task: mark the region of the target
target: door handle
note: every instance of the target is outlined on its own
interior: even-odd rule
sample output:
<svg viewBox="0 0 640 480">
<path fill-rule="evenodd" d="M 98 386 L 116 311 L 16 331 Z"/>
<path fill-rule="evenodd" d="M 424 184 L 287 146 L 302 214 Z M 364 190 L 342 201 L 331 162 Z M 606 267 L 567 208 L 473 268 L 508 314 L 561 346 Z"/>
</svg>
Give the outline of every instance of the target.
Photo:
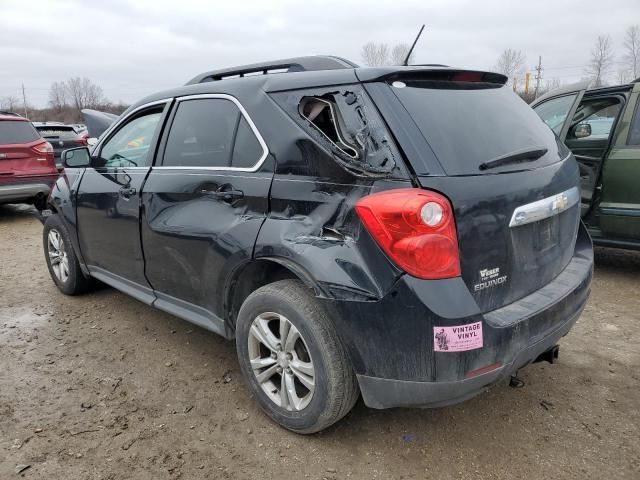
<svg viewBox="0 0 640 480">
<path fill-rule="evenodd" d="M 243 198 L 244 195 L 242 191 L 238 190 L 227 190 L 223 191 L 216 191 L 214 196 L 224 202 L 231 203 L 236 200 Z"/>
<path fill-rule="evenodd" d="M 136 194 L 137 191 L 135 187 L 125 186 L 120 188 L 119 192 L 121 196 L 127 199 Z"/>
<path fill-rule="evenodd" d="M 235 201 L 244 197 L 243 191 L 234 189 L 228 185 L 224 185 L 216 190 L 201 189 L 199 192 L 202 194 L 217 198 L 221 201 L 227 203 L 232 203 Z"/>
</svg>

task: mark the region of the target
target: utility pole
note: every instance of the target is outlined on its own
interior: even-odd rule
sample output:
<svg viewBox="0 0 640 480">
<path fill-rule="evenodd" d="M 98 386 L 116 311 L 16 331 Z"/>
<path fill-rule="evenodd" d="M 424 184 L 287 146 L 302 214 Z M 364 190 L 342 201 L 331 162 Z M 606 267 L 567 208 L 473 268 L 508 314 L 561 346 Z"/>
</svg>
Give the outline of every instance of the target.
<svg viewBox="0 0 640 480">
<path fill-rule="evenodd" d="M 537 98 L 539 93 L 540 83 L 542 79 L 542 69 L 541 56 L 539 56 L 539 60 L 538 64 L 535 68 L 536 72 L 535 80 L 536 80 L 534 95 L 534 99 L 536 99 Z"/>
<path fill-rule="evenodd" d="M 22 83 L 22 87 L 23 105 L 25 118 L 28 118 L 27 105 L 25 92 L 24 83 Z"/>
</svg>

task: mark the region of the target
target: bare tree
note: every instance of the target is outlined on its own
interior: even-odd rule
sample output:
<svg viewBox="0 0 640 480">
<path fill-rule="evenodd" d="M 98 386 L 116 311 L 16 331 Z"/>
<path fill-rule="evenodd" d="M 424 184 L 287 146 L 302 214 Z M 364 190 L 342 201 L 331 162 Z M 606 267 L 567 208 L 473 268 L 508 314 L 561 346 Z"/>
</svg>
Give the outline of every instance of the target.
<svg viewBox="0 0 640 480">
<path fill-rule="evenodd" d="M 545 86 L 543 90 L 545 93 L 549 91 L 555 90 L 561 86 L 561 82 L 560 78 L 556 77 L 554 77 L 545 82 Z"/>
<path fill-rule="evenodd" d="M 523 70 L 525 59 L 525 55 L 519 50 L 515 50 L 507 47 L 500 55 L 496 64 L 495 68 L 498 72 L 503 74 L 512 81 L 515 74 Z"/>
<path fill-rule="evenodd" d="M 374 42 L 368 42 L 362 47 L 361 54 L 364 63 L 369 66 L 381 66 L 389 64 L 389 48 L 387 44 L 383 43 L 378 44 Z"/>
<path fill-rule="evenodd" d="M 49 104 L 54 111 L 61 112 L 68 104 L 67 100 L 68 96 L 66 86 L 64 82 L 53 82 L 50 88 L 49 95 Z"/>
<path fill-rule="evenodd" d="M 591 52 L 591 58 L 588 66 L 585 71 L 593 81 L 593 86 L 599 87 L 604 85 L 612 67 L 614 58 L 611 43 L 611 37 L 608 35 L 599 35 Z"/>
<path fill-rule="evenodd" d="M 74 77 L 64 82 L 66 94 L 74 107 L 79 111 L 85 108 L 94 108 L 104 101 L 104 95 L 101 87 L 93 83 L 87 78 Z"/>
<path fill-rule="evenodd" d="M 628 65 L 631 73 L 634 79 L 640 77 L 640 26 L 636 25 L 629 27 L 625 33 L 624 46 L 625 53 L 623 58 Z"/>
<path fill-rule="evenodd" d="M 617 82 L 620 84 L 624 84 L 628 83 L 631 79 L 630 80 L 631 72 L 626 68 L 619 68 L 617 74 Z"/>
<path fill-rule="evenodd" d="M 16 111 L 20 107 L 22 102 L 15 96 L 10 95 L 12 96 L 8 96 L 0 98 L 0 110 L 12 112 Z"/>
<path fill-rule="evenodd" d="M 390 60 L 392 65 L 403 65 L 408 53 L 409 53 L 410 45 L 403 43 L 401 43 L 394 46 L 391 52 L 391 56 Z M 412 52 L 407 63 L 411 65 L 414 61 L 414 53 Z"/>
</svg>

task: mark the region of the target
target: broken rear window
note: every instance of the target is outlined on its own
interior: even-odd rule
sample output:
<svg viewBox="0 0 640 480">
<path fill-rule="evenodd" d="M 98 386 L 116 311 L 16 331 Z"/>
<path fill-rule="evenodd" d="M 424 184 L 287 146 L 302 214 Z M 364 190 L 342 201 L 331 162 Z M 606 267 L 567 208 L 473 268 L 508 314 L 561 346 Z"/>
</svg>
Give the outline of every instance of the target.
<svg viewBox="0 0 640 480">
<path fill-rule="evenodd" d="M 363 89 L 359 86 L 350 85 L 339 87 L 276 93 L 272 95 L 278 103 L 320 146 L 330 151 L 338 162 L 350 171 L 357 174 L 391 176 L 400 166 L 399 153 L 382 119 Z"/>
</svg>

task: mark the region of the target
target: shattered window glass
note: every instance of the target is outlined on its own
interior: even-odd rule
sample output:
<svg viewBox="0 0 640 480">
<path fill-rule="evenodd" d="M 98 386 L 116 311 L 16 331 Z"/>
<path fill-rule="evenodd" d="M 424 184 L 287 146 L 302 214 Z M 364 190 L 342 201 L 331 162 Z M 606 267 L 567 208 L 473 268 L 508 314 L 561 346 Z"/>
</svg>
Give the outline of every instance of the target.
<svg viewBox="0 0 640 480">
<path fill-rule="evenodd" d="M 350 171 L 357 174 L 389 176 L 400 167 L 399 153 L 381 117 L 366 94 L 361 87 L 351 85 L 335 89 L 313 89 L 302 91 L 279 93 L 273 95 L 277 102 L 322 147 L 330 150 L 336 160 Z"/>
</svg>

